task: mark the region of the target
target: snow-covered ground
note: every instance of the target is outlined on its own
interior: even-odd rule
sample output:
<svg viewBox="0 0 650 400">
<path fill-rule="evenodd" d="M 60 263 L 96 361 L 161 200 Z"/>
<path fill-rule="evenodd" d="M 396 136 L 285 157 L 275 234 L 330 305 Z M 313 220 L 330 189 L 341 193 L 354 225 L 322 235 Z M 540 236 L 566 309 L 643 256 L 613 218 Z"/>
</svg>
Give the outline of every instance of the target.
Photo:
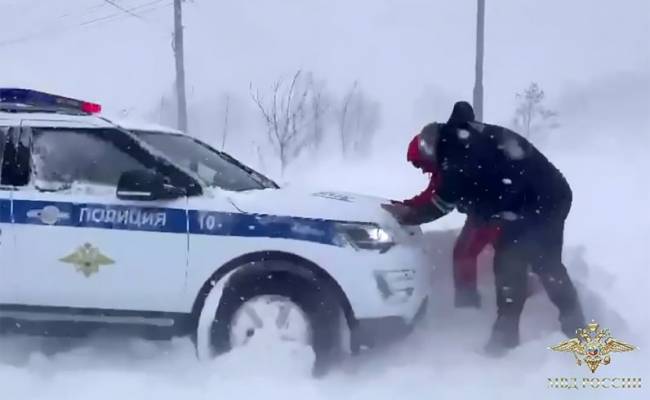
<svg viewBox="0 0 650 400">
<path fill-rule="evenodd" d="M 488 3 L 486 28 L 485 115 L 488 122 L 501 123 L 512 117 L 514 92 L 537 80 L 548 93 L 551 108 L 559 111 L 562 129 L 551 134 L 562 141 L 549 148 L 549 153 L 574 187 L 574 205 L 566 227 L 566 263 L 578 284 L 586 310 L 617 337 L 640 347 L 635 353 L 614 354 L 612 364 L 598 369 L 597 377 L 649 377 L 650 225 L 650 165 L 648 1 L 545 0 L 541 1 L 500 0 Z M 413 336 L 389 348 L 361 355 L 319 381 L 309 377 L 310 352 L 300 348 L 272 348 L 263 342 L 207 363 L 197 362 L 189 339 L 163 343 L 100 338 L 70 343 L 22 337 L 0 338 L 0 400 L 219 399 L 321 400 L 466 399 L 650 398 L 647 389 L 548 389 L 548 377 L 591 377 L 584 365 L 578 369 L 571 356 L 546 349 L 564 338 L 557 331 L 555 311 L 542 292 L 528 301 L 522 322 L 523 344 L 506 358 L 494 360 L 480 354 L 495 312 L 491 270 L 483 267 L 480 278 L 484 309 L 459 312 L 452 307 L 449 256 L 453 233 L 464 221 L 457 213 L 427 226 L 431 246 L 439 250 L 432 308 Z M 400 199 L 424 188 L 425 179 L 403 161 L 407 142 L 423 122 L 447 116 L 454 100 L 471 98 L 474 70 L 475 2 L 415 0 L 210 1 L 200 0 L 185 2 L 186 57 L 191 126 L 201 137 L 217 140 L 217 98 L 229 92 L 242 101 L 240 122 L 233 111 L 233 132 L 225 149 L 254 166 L 258 156 L 250 144 L 267 145 L 254 107 L 249 101 L 249 83 L 264 88 L 301 67 L 326 80 L 332 95 L 340 97 L 356 78 L 372 98 L 382 102 L 382 140 L 376 142 L 370 158 L 343 163 L 328 152 L 293 164 L 284 180 L 294 187 L 346 190 Z M 107 2 L 82 0 L 48 1 L 0 0 L 0 87 L 28 87 L 101 102 L 105 110 L 145 115 L 156 109 L 156 122 L 165 121 L 161 98 L 169 94 L 174 77 L 170 38 L 172 22 L 171 2 L 118 0 L 123 7 L 147 4 L 142 20 L 118 11 Z"/>
<path fill-rule="evenodd" d="M 0 399 L 135 399 L 148 398 L 161 400 L 222 398 L 237 399 L 354 399 L 515 398 L 648 398 L 647 389 L 551 389 L 546 386 L 548 377 L 591 377 L 585 366 L 577 367 L 570 355 L 552 352 L 546 348 L 564 339 L 557 329 L 555 311 L 542 291 L 527 302 L 522 323 L 523 344 L 506 358 L 492 359 L 480 354 L 494 315 L 492 275 L 488 268 L 482 268 L 480 278 L 484 306 L 483 310 L 453 310 L 448 259 L 455 229 L 464 221 L 458 214 L 426 226 L 432 247 L 438 250 L 435 295 L 427 317 L 412 336 L 388 348 L 370 352 L 350 360 L 324 378 L 315 381 L 309 376 L 310 351 L 302 348 L 271 348 L 264 342 L 209 362 L 197 362 L 190 340 L 184 339 L 163 343 L 109 338 L 67 343 L 34 338 L 14 337 L 0 339 Z M 636 352 L 614 355 L 612 365 L 601 367 L 595 377 L 648 377 L 648 312 L 650 214 L 646 208 L 650 201 L 647 176 L 650 165 L 642 145 L 612 152 L 612 146 L 604 144 L 597 147 L 552 152 L 552 159 L 562 168 L 574 187 L 575 202 L 567 227 L 566 261 L 580 288 L 587 312 L 612 331 L 614 336 L 641 347 Z M 354 164 L 321 165 L 310 170 L 299 168 L 287 178 L 291 185 L 352 190 L 391 197 L 404 197 L 421 188 L 426 180 L 402 162 L 402 152 L 393 147 L 390 153 Z M 482 255 L 482 264 L 488 262 L 491 254 L 489 250 Z"/>
</svg>

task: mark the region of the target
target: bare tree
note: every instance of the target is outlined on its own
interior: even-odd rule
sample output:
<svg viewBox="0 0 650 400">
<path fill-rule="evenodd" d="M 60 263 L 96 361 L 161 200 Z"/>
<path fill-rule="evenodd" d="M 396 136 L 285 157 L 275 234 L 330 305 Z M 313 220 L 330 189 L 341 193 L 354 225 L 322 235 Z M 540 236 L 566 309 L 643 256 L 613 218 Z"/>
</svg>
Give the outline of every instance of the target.
<svg viewBox="0 0 650 400">
<path fill-rule="evenodd" d="M 311 144 L 314 149 L 317 149 L 323 142 L 327 125 L 330 108 L 330 100 L 325 90 L 325 83 L 321 82 L 317 83 L 311 80 L 311 96 L 309 96 L 309 104 L 311 115 L 310 129 L 311 131 Z"/>
<path fill-rule="evenodd" d="M 231 98 L 230 94 L 226 93 L 223 100 L 224 101 L 222 113 L 223 117 L 223 122 L 221 136 L 221 150 L 224 150 L 230 126 L 229 124 L 230 120 L 231 102 Z"/>
<path fill-rule="evenodd" d="M 257 157 L 258 168 L 262 171 L 266 171 L 266 165 L 264 155 L 259 144 L 255 143 L 251 144 L 255 149 Z"/>
<path fill-rule="evenodd" d="M 202 116 L 197 123 L 202 122 L 202 127 L 205 132 L 209 132 L 210 138 L 216 147 L 223 151 L 227 146 L 231 147 L 238 140 L 232 140 L 239 137 L 245 127 L 250 112 L 247 108 L 248 104 L 243 102 L 240 96 L 235 93 L 226 91 L 218 94 L 213 103 L 205 101 L 201 104 L 212 104 L 208 110 L 203 105 L 189 108 L 196 112 L 203 111 Z"/>
<path fill-rule="evenodd" d="M 342 154 L 347 157 L 352 151 L 360 155 L 369 149 L 380 122 L 380 103 L 370 100 L 360 88 L 358 81 L 355 81 L 343 98 L 338 114 L 338 125 Z"/>
<path fill-rule="evenodd" d="M 338 114 L 338 125 L 342 155 L 347 155 L 351 139 L 351 128 L 349 122 L 349 116 L 351 104 L 353 96 L 357 89 L 358 85 L 358 81 L 355 81 L 344 97 Z"/>
<path fill-rule="evenodd" d="M 532 135 L 540 133 L 554 129 L 558 127 L 556 112 L 548 109 L 544 106 L 545 92 L 540 88 L 538 84 L 533 82 L 521 93 L 517 93 L 516 96 L 518 103 L 513 120 L 514 127 L 520 131 L 526 138 L 530 139 Z"/>
<path fill-rule="evenodd" d="M 148 116 L 153 120 L 157 120 L 159 124 L 169 126 L 175 126 L 177 120 L 176 115 L 177 110 L 176 101 L 176 97 L 174 93 L 174 86 L 169 86 L 162 95 L 156 109 L 152 109 Z"/>
<path fill-rule="evenodd" d="M 266 125 L 268 138 L 277 154 L 280 161 L 281 172 L 283 175 L 287 165 L 302 153 L 308 146 L 313 145 L 322 133 L 322 117 L 324 113 L 324 103 L 319 90 L 315 90 L 314 80 L 311 74 L 304 74 L 299 69 L 289 81 L 282 79 L 277 80 L 273 86 L 268 100 L 258 90 L 254 91 L 251 83 L 250 89 L 252 99 L 260 112 Z"/>
</svg>

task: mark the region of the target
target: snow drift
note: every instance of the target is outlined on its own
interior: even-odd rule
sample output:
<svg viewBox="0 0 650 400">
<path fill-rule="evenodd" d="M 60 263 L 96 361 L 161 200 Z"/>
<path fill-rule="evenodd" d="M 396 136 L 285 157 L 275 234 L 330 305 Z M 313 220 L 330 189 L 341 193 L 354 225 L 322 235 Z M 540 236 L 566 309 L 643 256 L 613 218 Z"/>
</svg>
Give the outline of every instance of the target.
<svg viewBox="0 0 650 400">
<path fill-rule="evenodd" d="M 481 352 L 495 312 L 489 249 L 481 255 L 480 284 L 484 307 L 480 310 L 453 310 L 450 264 L 450 249 L 463 217 L 456 215 L 425 226 L 437 270 L 432 284 L 436 293 L 426 319 L 410 337 L 389 347 L 368 352 L 349 360 L 323 379 L 315 380 L 308 375 L 313 356 L 308 348 L 273 347 L 263 341 L 211 361 L 198 361 L 189 339 L 161 342 L 114 338 L 94 338 L 82 341 L 16 337 L 0 338 L 0 394 L 6 399 L 112 399 L 117 398 L 196 399 L 222 397 L 237 399 L 374 399 L 453 397 L 472 398 L 501 398 L 514 395 L 545 399 L 570 394 L 547 388 L 547 377 L 587 376 L 588 371 L 576 367 L 571 355 L 552 352 L 546 348 L 564 339 L 558 329 L 555 310 L 542 291 L 528 300 L 522 322 L 522 346 L 503 359 L 486 358 Z M 647 239 L 650 234 L 649 214 L 630 210 L 644 210 L 650 199 L 647 187 L 639 187 L 650 164 L 641 151 L 633 149 L 606 169 L 600 168 L 605 153 L 592 148 L 576 153 L 558 153 L 551 156 L 572 183 L 575 192 L 573 209 L 567 224 L 565 260 L 580 292 L 587 314 L 611 330 L 614 336 L 640 347 L 638 351 L 614 356 L 612 365 L 600 368 L 596 376 L 647 377 L 648 316 L 644 309 L 648 301 L 648 258 Z M 401 198 L 420 188 L 426 180 L 400 161 L 380 164 L 371 160 L 364 164 L 324 168 L 290 176 L 291 186 L 313 186 Z M 585 390 L 571 396 L 604 395 L 612 392 Z M 625 392 L 625 397 L 644 398 L 645 389 Z M 612 191 L 624 202 L 611 202 Z"/>
</svg>

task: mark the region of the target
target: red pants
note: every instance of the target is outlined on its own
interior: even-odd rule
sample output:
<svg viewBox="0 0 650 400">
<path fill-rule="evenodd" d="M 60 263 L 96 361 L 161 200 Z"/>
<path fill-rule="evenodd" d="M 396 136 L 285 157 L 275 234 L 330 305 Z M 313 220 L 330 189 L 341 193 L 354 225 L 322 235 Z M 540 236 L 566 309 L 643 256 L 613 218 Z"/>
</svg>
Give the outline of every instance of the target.
<svg viewBox="0 0 650 400">
<path fill-rule="evenodd" d="M 453 251 L 453 260 L 454 282 L 456 288 L 459 289 L 465 288 L 470 289 L 476 289 L 477 283 L 477 259 L 482 250 L 488 245 L 495 243 L 499 236 L 500 231 L 497 226 L 492 225 L 468 217 L 455 244 Z"/>
</svg>

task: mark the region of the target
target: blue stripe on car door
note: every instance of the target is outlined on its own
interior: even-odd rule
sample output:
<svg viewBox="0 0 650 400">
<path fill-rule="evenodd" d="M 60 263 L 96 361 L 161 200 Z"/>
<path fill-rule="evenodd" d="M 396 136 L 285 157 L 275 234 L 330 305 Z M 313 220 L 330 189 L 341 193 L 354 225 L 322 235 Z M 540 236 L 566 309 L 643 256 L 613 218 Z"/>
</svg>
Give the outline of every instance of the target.
<svg viewBox="0 0 650 400">
<path fill-rule="evenodd" d="M 24 200 L 14 200 L 14 223 L 25 224 L 48 225 L 40 219 L 39 214 L 45 207 L 56 207 L 59 211 L 60 218 L 54 225 L 58 226 L 79 227 L 87 227 L 105 229 L 113 229 L 178 233 L 187 233 L 186 211 L 181 209 L 96 204 Z"/>
<path fill-rule="evenodd" d="M 224 236 L 282 238 L 336 245 L 336 231 L 334 221 L 295 217 L 193 210 L 187 213 L 183 209 L 124 206 L 100 204 L 22 200 L 14 200 L 14 223 L 21 224 L 48 225 L 40 217 L 38 213 L 48 206 L 55 207 L 59 210 L 60 219 L 52 225 L 59 226 L 160 232 L 177 233 L 187 233 L 186 214 L 189 218 L 189 232 L 193 234 Z M 2 200 L 2 210 L 7 209 L 6 214 L 3 210 L 1 217 L 10 221 L 10 201 Z"/>
<path fill-rule="evenodd" d="M 7 199 L 0 199 L 0 223 L 10 223 L 11 221 L 11 201 Z"/>
<path fill-rule="evenodd" d="M 283 238 L 316 242 L 326 244 L 335 244 L 336 235 L 333 221 L 270 215 L 230 213 L 191 210 L 189 214 L 190 222 L 189 227 L 191 233 L 200 234 L 251 237 Z"/>
</svg>

